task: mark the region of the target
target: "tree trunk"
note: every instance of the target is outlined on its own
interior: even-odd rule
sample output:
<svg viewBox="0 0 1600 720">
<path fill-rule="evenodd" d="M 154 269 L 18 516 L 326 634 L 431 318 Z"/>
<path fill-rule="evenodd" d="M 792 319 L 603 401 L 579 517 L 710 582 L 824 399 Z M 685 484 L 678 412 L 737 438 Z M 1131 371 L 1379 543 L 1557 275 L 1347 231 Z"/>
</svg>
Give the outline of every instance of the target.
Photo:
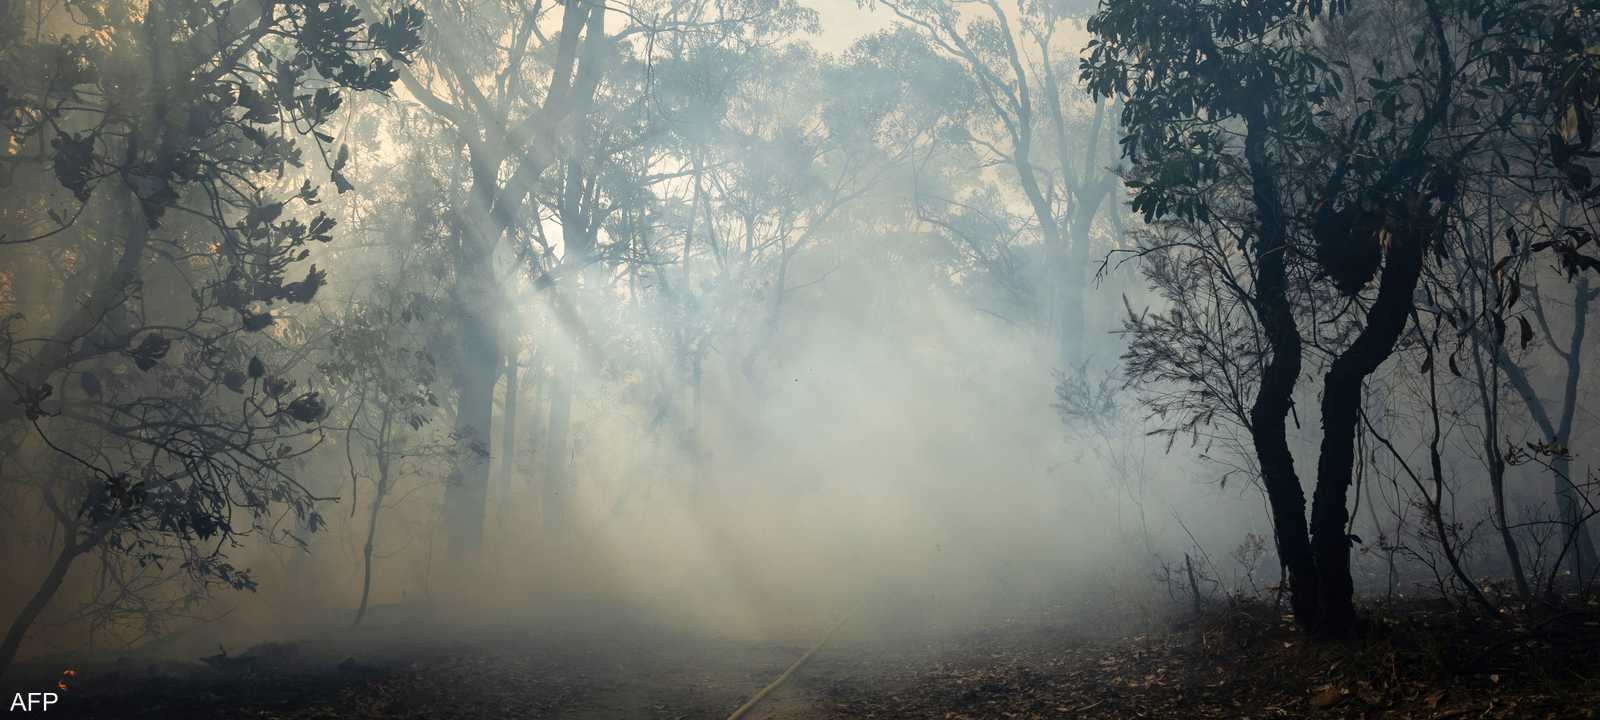
<svg viewBox="0 0 1600 720">
<path fill-rule="evenodd" d="M 1501 393 L 1500 380 L 1511 370 L 1502 360 L 1504 353 L 1505 305 L 1501 290 L 1501 280 L 1486 278 L 1479 267 L 1467 276 L 1475 280 L 1463 295 L 1477 300 L 1485 317 L 1493 319 L 1493 327 L 1498 329 L 1492 336 L 1476 331 L 1470 335 L 1475 382 L 1483 423 L 1481 445 L 1492 496 L 1491 517 L 1495 529 L 1501 540 L 1519 598 L 1525 601 L 1532 599 L 1532 591 L 1507 514 L 1504 487 L 1507 463 L 1500 447 Z M 1483 234 L 1483 257 L 1485 266 L 1494 256 L 1495 231 L 1492 223 Z M 1469 231 L 1466 237 L 1470 246 L 1473 236 Z M 1513 274 L 1510 282 L 1518 282 Z M 1488 188 L 1493 193 L 1493 183 Z"/>
<path fill-rule="evenodd" d="M 1347 636 L 1357 629 L 1350 564 L 1351 539 L 1347 530 L 1348 519 L 1347 496 L 1356 463 L 1354 440 L 1361 409 L 1365 379 L 1390 357 L 1401 334 L 1409 322 L 1430 227 L 1424 226 L 1390 227 L 1391 238 L 1379 282 L 1378 296 L 1366 314 L 1364 327 L 1352 344 L 1336 357 L 1324 378 L 1321 406 L 1323 431 L 1311 520 L 1312 542 L 1318 576 L 1319 612 L 1315 629 L 1328 636 Z"/>
<path fill-rule="evenodd" d="M 469 211 L 458 229 L 460 240 L 455 259 L 456 278 L 453 293 L 457 324 L 455 456 L 445 496 L 449 549 L 457 563 L 475 558 L 482 544 L 486 508 L 493 415 L 493 391 L 500 375 L 502 355 L 499 346 L 501 299 L 498 294 L 493 251 L 501 232 L 495 213 L 496 174 L 500 161 L 473 155 Z"/>
<path fill-rule="evenodd" d="M 476 554 L 482 543 L 487 496 L 493 389 L 500 365 L 488 351 L 478 355 L 461 358 L 457 375 L 458 409 L 455 426 L 456 454 L 446 493 L 446 501 L 450 547 L 457 560 L 464 560 Z M 479 343 L 467 343 L 476 346 L 492 345 L 493 339 L 475 331 L 480 324 L 469 320 L 462 324 L 461 332 L 479 336 Z"/>
<path fill-rule="evenodd" d="M 577 362 L 569 359 L 558 364 L 551 380 L 551 398 L 544 453 L 544 475 L 545 485 L 542 506 L 543 525 L 547 538 L 557 539 L 564 528 L 567 508 L 570 421 Z"/>
<path fill-rule="evenodd" d="M 1558 447 L 1567 447 L 1572 434 L 1582 368 L 1581 350 L 1586 334 L 1588 308 L 1595 296 L 1589 289 L 1588 275 L 1581 275 L 1574 282 L 1573 311 L 1573 328 L 1565 354 L 1566 368 L 1559 417 L 1552 419 L 1545 402 L 1534 389 L 1526 371 L 1509 357 L 1503 347 L 1497 347 L 1497 357 L 1512 387 L 1519 395 L 1542 434 Z M 1581 583 L 1594 575 L 1600 562 L 1590 531 L 1583 519 L 1587 510 L 1571 476 L 1570 457 L 1556 456 L 1551 463 L 1553 489 L 1560 517 L 1567 529 L 1563 544 L 1568 571 Z M 1536 302 L 1535 311 L 1544 323 L 1542 303 Z"/>
<path fill-rule="evenodd" d="M 69 532 L 69 537 L 40 586 L 12 622 L 0 648 L 0 678 L 4 675 L 14 659 L 28 630 L 59 589 L 74 559 L 82 553 L 84 546 L 73 543 Z"/>
<path fill-rule="evenodd" d="M 1570 457 L 1557 456 L 1552 463 L 1552 467 L 1558 502 L 1558 508 L 1567 531 L 1564 541 L 1568 569 L 1577 584 L 1583 585 L 1600 571 L 1600 562 L 1588 524 L 1583 520 L 1590 512 L 1581 504 L 1582 496 L 1574 488 L 1571 476 Z M 1558 444 L 1566 442 L 1566 436 L 1558 436 L 1556 440 Z"/>
<path fill-rule="evenodd" d="M 588 306 L 589 299 L 597 295 L 598 275 L 593 264 L 598 258 L 598 227 L 593 213 L 594 205 L 587 200 L 586 183 L 595 182 L 586 176 L 581 161 L 568 160 L 558 210 L 565 246 L 561 264 L 571 272 L 571 302 L 565 314 L 557 312 L 566 325 L 568 344 L 555 352 L 550 411 L 545 444 L 545 490 L 542 504 L 544 530 L 547 540 L 558 543 L 564 539 L 571 502 L 570 453 L 569 447 L 572 403 L 581 359 L 593 348 L 585 344 L 590 330 L 584 324 L 584 319 L 601 317 Z"/>
<path fill-rule="evenodd" d="M 516 452 L 516 429 L 519 411 L 520 397 L 520 382 L 519 351 L 514 348 L 506 354 L 505 379 L 506 385 L 502 415 L 502 437 L 499 450 L 500 462 L 500 486 L 503 492 L 510 487 L 515 468 Z"/>
<path fill-rule="evenodd" d="M 1286 233 L 1274 174 L 1264 152 L 1269 120 L 1261 112 L 1248 116 L 1245 155 L 1251 170 L 1253 199 L 1261 229 L 1255 248 L 1259 270 L 1254 308 L 1272 352 L 1262 370 L 1260 386 L 1251 410 L 1251 433 L 1271 509 L 1278 555 L 1287 570 L 1291 608 L 1299 625 L 1308 628 L 1318 615 L 1317 577 L 1306 521 L 1304 492 L 1295 471 L 1293 456 L 1287 442 L 1286 425 L 1301 367 L 1302 343 L 1287 296 Z"/>
<path fill-rule="evenodd" d="M 0 426 L 25 419 L 27 408 L 21 400 L 21 391 L 32 390 L 48 382 L 52 375 L 75 363 L 120 350 L 131 338 L 129 331 L 136 329 L 124 320 L 125 305 L 142 279 L 142 268 L 150 233 L 148 219 L 136 209 L 134 192 L 125 185 L 117 185 L 112 194 L 126 234 L 115 266 L 102 277 L 95 280 L 84 302 L 63 303 L 63 308 L 76 306 L 76 310 L 66 314 L 48 342 L 38 343 L 25 362 L 8 370 L 7 382 L 0 383 Z"/>
<path fill-rule="evenodd" d="M 383 501 L 390 488 L 389 479 L 389 462 L 387 456 L 387 436 L 391 426 L 389 414 L 386 410 L 380 433 L 380 442 L 377 450 L 378 480 L 371 506 L 366 538 L 363 548 L 363 582 L 359 605 L 351 628 L 359 627 L 363 620 L 368 607 L 373 571 L 373 559 L 376 531 Z"/>
<path fill-rule="evenodd" d="M 1019 177 L 1019 182 L 1035 219 L 1039 224 L 1045 261 L 1045 271 L 1040 279 L 1042 311 L 1047 336 L 1054 336 L 1056 348 L 1068 347 L 1065 336 L 1067 295 L 1064 285 L 1071 278 L 1068 272 L 1069 254 L 1059 221 L 1039 182 L 1030 158 L 1031 150 L 1031 131 L 1027 128 L 1032 121 L 1026 114 L 1018 123 L 1019 128 L 1013 132 L 1014 157 L 1012 165 Z M 1050 360 L 1059 362 L 1064 359 L 1059 356 Z"/>
<path fill-rule="evenodd" d="M 1532 599 L 1532 591 L 1520 555 L 1520 550 L 1511 529 L 1507 514 L 1504 490 L 1505 460 L 1496 445 L 1496 436 L 1486 435 L 1484 443 L 1488 454 L 1488 465 L 1489 481 L 1492 493 L 1492 513 L 1495 527 L 1501 539 L 1519 597 L 1525 601 Z"/>
<path fill-rule="evenodd" d="M 1092 345 L 1086 336 L 1087 318 L 1085 299 L 1092 277 L 1089 265 L 1091 261 L 1089 252 L 1090 232 L 1101 200 L 1098 196 L 1090 206 L 1081 196 L 1068 229 L 1071 245 L 1071 259 L 1064 262 L 1063 272 L 1058 275 L 1057 284 L 1066 284 L 1064 296 L 1058 299 L 1061 322 L 1058 331 L 1060 362 L 1072 366 L 1084 360 L 1085 350 Z"/>
<path fill-rule="evenodd" d="M 1556 457 L 1552 465 L 1559 511 L 1568 528 L 1567 538 L 1569 571 L 1580 584 L 1595 573 L 1600 562 L 1589 529 L 1583 521 L 1589 510 L 1583 506 L 1584 496 L 1579 492 L 1571 475 L 1570 457 L 1563 454 Z M 1589 305 L 1596 295 L 1590 291 L 1588 276 L 1585 272 L 1573 282 L 1573 328 L 1566 353 L 1567 371 L 1563 388 L 1562 413 L 1551 442 L 1562 448 L 1569 447 L 1579 395 L 1579 384 L 1582 368 L 1582 346 L 1585 338 Z"/>
<path fill-rule="evenodd" d="M 1445 494 L 1440 446 L 1442 435 L 1437 380 L 1438 365 L 1431 362 L 1437 350 L 1440 329 L 1436 326 L 1432 340 L 1428 343 L 1429 367 L 1427 372 L 1429 387 L 1429 408 L 1431 423 L 1431 433 L 1429 445 L 1429 458 L 1434 488 L 1431 498 L 1419 481 L 1417 486 L 1429 503 L 1427 508 L 1439 539 L 1439 543 L 1454 576 L 1466 589 L 1475 602 L 1492 617 L 1497 611 L 1484 595 L 1480 587 L 1467 574 L 1462 564 L 1444 519 L 1442 506 Z"/>
<path fill-rule="evenodd" d="M 1475 332 L 1472 336 L 1474 367 L 1484 423 L 1482 442 L 1489 484 L 1492 492 L 1492 520 L 1503 546 L 1519 596 L 1523 601 L 1531 600 L 1532 593 L 1522 561 L 1517 542 L 1511 529 L 1506 508 L 1504 485 L 1507 463 L 1499 445 L 1500 429 L 1499 403 L 1500 399 L 1499 379 L 1503 369 L 1499 363 L 1501 338 L 1484 338 Z M 1500 298 L 1490 295 L 1486 292 L 1483 298 L 1485 308 L 1493 308 L 1498 327 L 1504 325 Z M 1491 361 L 1486 369 L 1483 358 L 1486 353 Z M 1484 343 L 1494 343 L 1493 348 L 1483 348 Z"/>
<path fill-rule="evenodd" d="M 530 414 L 525 418 L 521 418 L 519 412 L 519 420 L 524 428 L 522 434 L 528 451 L 533 457 L 534 464 L 530 465 L 523 479 L 525 485 L 531 485 L 539 473 L 535 471 L 538 461 L 542 460 L 546 451 L 544 444 L 547 441 L 543 406 L 544 402 L 546 366 L 546 353 L 541 350 L 533 353 L 528 364 L 529 372 L 527 377 L 528 387 L 524 389 L 519 388 L 519 396 L 527 395 L 519 399 L 531 408 Z"/>
</svg>

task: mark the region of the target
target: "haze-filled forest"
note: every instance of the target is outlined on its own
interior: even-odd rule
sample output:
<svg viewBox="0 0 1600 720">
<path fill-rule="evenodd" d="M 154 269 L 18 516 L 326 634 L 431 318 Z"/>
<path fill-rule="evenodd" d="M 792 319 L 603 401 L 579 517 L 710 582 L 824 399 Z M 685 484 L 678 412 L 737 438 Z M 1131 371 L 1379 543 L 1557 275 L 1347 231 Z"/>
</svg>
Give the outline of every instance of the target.
<svg viewBox="0 0 1600 720">
<path fill-rule="evenodd" d="M 1600 1 L 1561 0 L 0 0 L 0 651 L 7 710 L 105 718 L 870 718 L 1595 717 L 1600 688 L 1600 353 L 1600 241 Z"/>
</svg>

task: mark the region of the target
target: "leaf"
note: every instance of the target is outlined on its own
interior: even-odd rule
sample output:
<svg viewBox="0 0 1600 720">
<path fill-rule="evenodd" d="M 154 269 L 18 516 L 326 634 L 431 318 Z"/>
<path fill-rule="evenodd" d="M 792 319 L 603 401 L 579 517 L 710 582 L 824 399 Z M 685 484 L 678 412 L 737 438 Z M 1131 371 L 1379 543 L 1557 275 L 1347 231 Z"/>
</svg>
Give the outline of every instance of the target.
<svg viewBox="0 0 1600 720">
<path fill-rule="evenodd" d="M 287 410 L 290 417 L 299 422 L 309 424 L 319 421 L 326 414 L 326 406 L 321 400 L 317 392 L 310 392 L 295 399 L 288 405 Z"/>
<path fill-rule="evenodd" d="M 320 270 L 313 264 L 304 280 L 288 283 L 282 286 L 277 295 L 281 298 L 294 303 L 308 303 L 326 282 L 326 271 Z"/>
<path fill-rule="evenodd" d="M 265 366 L 259 356 L 252 356 L 248 364 L 248 369 L 249 377 L 253 379 L 259 379 L 265 375 Z"/>
<path fill-rule="evenodd" d="M 337 221 L 329 217 L 324 213 L 320 212 L 312 221 L 307 232 L 310 239 L 325 243 L 333 241 L 332 231 L 337 225 Z"/>
<path fill-rule="evenodd" d="M 277 118 L 276 110 L 269 100 L 258 91 L 250 84 L 242 82 L 239 86 L 238 99 L 238 105 L 246 110 L 243 120 L 250 123 L 265 124 L 275 122 Z"/>
<path fill-rule="evenodd" d="M 257 332 L 263 330 L 275 321 L 270 312 L 256 313 L 252 313 L 247 311 L 243 314 L 242 323 L 243 327 L 246 331 L 253 332 Z"/>
<path fill-rule="evenodd" d="M 1462 373 L 1457 365 L 1455 357 L 1452 354 L 1448 359 L 1448 366 L 1451 373 L 1457 377 L 1462 377 Z"/>
<path fill-rule="evenodd" d="M 246 215 L 246 223 L 251 226 L 255 226 L 274 222 L 283 212 L 283 203 L 275 202 L 250 208 Z"/>
<path fill-rule="evenodd" d="M 102 391 L 101 384 L 97 376 L 93 372 L 85 371 L 79 375 L 80 385 L 86 394 L 92 397 L 99 397 Z"/>
<path fill-rule="evenodd" d="M 1526 349 L 1533 339 L 1534 335 L 1531 325 L 1525 317 L 1519 315 L 1517 318 L 1520 326 L 1520 345 L 1522 349 Z"/>
<path fill-rule="evenodd" d="M 1576 188 L 1581 191 L 1589 189 L 1593 182 L 1593 173 L 1588 167 L 1582 164 L 1574 162 L 1565 165 L 1563 169 L 1567 176 L 1568 181 Z"/>
<path fill-rule="evenodd" d="M 1550 155 L 1553 164 L 1560 166 L 1565 165 L 1570 157 L 1570 149 L 1557 132 L 1551 132 L 1547 137 Z"/>
<path fill-rule="evenodd" d="M 150 334 L 145 336 L 138 346 L 126 352 L 134 361 L 136 367 L 142 371 L 148 371 L 157 365 L 165 356 L 170 349 L 171 341 L 166 338 L 156 334 Z"/>
<path fill-rule="evenodd" d="M 1433 356 L 1430 352 L 1425 359 L 1419 371 L 1423 374 L 1431 372 L 1434 366 L 1434 360 Z"/>
<path fill-rule="evenodd" d="M 93 165 L 95 161 L 94 146 L 94 136 L 87 133 L 72 135 L 58 132 L 57 137 L 50 142 L 55 153 L 52 159 L 54 172 L 61 185 L 71 191 L 76 199 L 82 202 L 87 202 L 91 192 L 90 184 L 93 174 Z"/>
</svg>

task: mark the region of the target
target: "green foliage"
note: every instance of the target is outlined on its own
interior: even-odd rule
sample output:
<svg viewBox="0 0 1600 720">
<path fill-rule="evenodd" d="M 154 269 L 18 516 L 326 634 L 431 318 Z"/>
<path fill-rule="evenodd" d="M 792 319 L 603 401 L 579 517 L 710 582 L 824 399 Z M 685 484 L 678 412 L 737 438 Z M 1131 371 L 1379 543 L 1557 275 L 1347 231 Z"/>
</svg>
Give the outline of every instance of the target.
<svg viewBox="0 0 1600 720">
<path fill-rule="evenodd" d="M 255 581 L 226 558 L 240 538 L 253 534 L 281 540 L 273 527 L 283 512 L 298 518 L 301 528 L 319 528 L 318 498 L 296 479 L 297 463 L 320 443 L 329 407 L 322 390 L 301 387 L 283 348 L 294 343 L 299 324 L 283 306 L 310 304 L 329 283 L 328 272 L 309 262 L 313 248 L 333 242 L 339 230 L 334 213 L 318 207 L 322 171 L 344 191 L 348 148 L 332 153 L 334 122 L 354 93 L 386 94 L 420 46 L 424 18 L 416 6 L 402 3 L 369 24 L 347 0 L 226 1 L 198 0 L 80 0 L 51 6 L 0 0 L 0 248 L 8 282 L 13 266 L 51 270 L 27 281 L 70 300 L 55 308 L 30 296 L 0 327 L 0 434 L 23 439 L 3 449 L 8 479 L 35 487 L 51 511 L 69 557 L 94 553 L 121 578 L 188 576 L 201 589 L 214 582 L 249 590 Z M 148 600 L 124 587 L 108 593 L 113 605 Z M 309 168 L 308 149 L 325 167 Z"/>
<path fill-rule="evenodd" d="M 1226 172 L 1236 169 L 1239 146 L 1230 140 L 1231 125 L 1256 114 L 1268 120 L 1282 133 L 1318 138 L 1322 130 L 1315 121 L 1324 104 L 1338 99 L 1343 87 L 1337 70 L 1310 41 L 1312 8 L 1297 2 L 1221 3 L 1136 0 L 1108 3 L 1087 23 L 1092 38 L 1081 70 L 1084 83 L 1094 95 L 1124 97 L 1122 153 L 1135 166 L 1128 184 L 1134 191 L 1133 206 L 1149 222 L 1173 216 L 1186 222 L 1207 222 L 1211 217 L 1210 190 Z"/>
</svg>

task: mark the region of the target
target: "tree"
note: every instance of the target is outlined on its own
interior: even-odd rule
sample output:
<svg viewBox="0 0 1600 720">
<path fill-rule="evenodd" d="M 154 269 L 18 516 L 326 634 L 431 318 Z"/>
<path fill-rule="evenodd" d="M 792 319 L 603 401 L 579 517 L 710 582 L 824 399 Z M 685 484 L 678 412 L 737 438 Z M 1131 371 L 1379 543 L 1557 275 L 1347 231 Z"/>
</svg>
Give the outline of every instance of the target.
<svg viewBox="0 0 1600 720">
<path fill-rule="evenodd" d="M 1524 47 L 1556 20 L 1535 6 L 1428 1 L 1356 10 L 1339 3 L 1274 2 L 1250 4 L 1139 1 L 1107 4 L 1094 18 L 1084 77 L 1097 96 L 1123 94 L 1124 157 L 1132 164 L 1133 207 L 1151 221 L 1167 218 L 1189 229 L 1229 220 L 1230 202 L 1247 201 L 1253 217 L 1238 226 L 1238 251 L 1247 270 L 1233 292 L 1250 307 L 1268 350 L 1255 373 L 1249 430 L 1272 512 L 1280 558 L 1286 563 L 1297 622 L 1319 634 L 1341 636 L 1355 630 L 1347 497 L 1355 465 L 1354 440 L 1362 412 L 1365 381 L 1390 358 L 1414 313 L 1425 262 L 1458 219 L 1464 169 L 1487 164 L 1535 112 Z M 1319 407 L 1322 429 L 1310 521 L 1286 430 L 1309 347 L 1321 372 Z M 1352 42 L 1364 23 L 1421 29 L 1390 47 Z M 1487 86 L 1495 93 L 1490 112 L 1480 102 Z M 1210 360 L 1197 377 L 1215 372 Z"/>
<path fill-rule="evenodd" d="M 48 572 L 0 644 L 0 671 L 13 659 L 28 629 L 61 586 L 75 559 L 91 552 L 116 555 L 141 568 L 175 564 L 196 581 L 251 589 L 255 581 L 227 561 L 226 550 L 284 505 L 316 528 L 314 497 L 293 476 L 294 461 L 314 445 L 325 404 L 316 391 L 297 392 L 288 365 L 268 368 L 266 336 L 294 341 L 283 305 L 307 303 L 327 281 L 323 270 L 301 267 L 314 246 L 333 240 L 334 221 L 312 208 L 321 201 L 304 163 L 304 149 L 314 148 L 339 189 L 349 149 L 332 150 L 324 126 L 349 92 L 385 92 L 419 43 L 420 11 L 404 5 L 368 24 L 347 2 L 243 2 L 222 6 L 186 0 L 142 4 L 113 2 L 52 6 L 0 2 L 0 136 L 0 178 L 11 184 L 57 185 L 66 192 L 6 193 L 0 239 L 8 259 L 49 265 L 44 256 L 71 257 L 62 274 L 34 277 L 0 327 L 0 427 L 8 436 L 0 454 L 29 480 L 64 532 Z"/>
<path fill-rule="evenodd" d="M 987 163 L 1003 166 L 1014 175 L 1043 248 L 1044 262 L 1037 279 L 1045 328 L 1057 345 L 1055 356 L 1063 363 L 1076 363 L 1084 354 L 1086 292 L 1092 279 L 1093 233 L 1119 188 L 1119 177 L 1102 167 L 1100 153 L 1115 126 L 1116 100 L 1108 93 L 1087 98 L 1093 105 L 1086 119 L 1079 102 L 1086 100 L 1064 79 L 1070 79 L 1072 53 L 1063 50 L 1060 38 L 1081 14 L 1073 2 L 1020 3 L 1010 12 L 997 0 L 879 0 L 938 53 L 960 64 L 983 109 L 962 132 L 967 142 L 985 152 Z"/>
<path fill-rule="evenodd" d="M 328 336 L 329 351 L 318 367 L 327 377 L 332 390 L 343 395 L 345 409 L 343 443 L 351 475 L 352 516 L 357 505 L 359 472 L 353 456 L 358 438 L 364 448 L 362 465 L 370 468 L 372 489 L 365 539 L 362 549 L 362 590 L 352 626 L 359 626 L 365 616 L 372 585 L 374 553 L 381 513 L 408 466 L 443 454 L 443 443 L 422 435 L 438 404 L 432 388 L 437 376 L 436 362 L 425 348 L 428 331 L 420 325 L 433 314 L 431 299 L 421 293 L 407 292 L 379 279 L 372 299 L 353 305 Z"/>
<path fill-rule="evenodd" d="M 461 146 L 469 183 L 463 206 L 453 209 L 453 231 L 456 244 L 453 298 L 458 319 L 457 348 L 453 361 L 456 396 L 456 461 L 447 493 L 447 525 L 452 551 L 460 560 L 469 560 L 481 543 L 487 496 L 494 391 L 505 357 L 502 256 L 529 223 L 528 198 L 587 113 L 612 51 L 605 29 L 606 9 L 599 2 L 574 2 L 562 7 L 559 35 L 547 39 L 538 26 L 552 9 L 537 1 L 531 5 L 517 4 L 472 17 L 436 12 L 438 31 L 449 40 L 421 58 L 417 73 L 400 76 L 413 97 L 452 127 Z M 488 36 L 495 51 L 469 57 L 460 52 L 467 37 Z M 534 61 L 548 55 L 554 57 L 547 72 Z M 541 97 L 529 91 L 540 85 L 545 89 Z"/>
<path fill-rule="evenodd" d="M 582 321 L 587 291 L 604 282 L 605 224 L 618 207 L 604 195 L 614 159 L 634 151 L 643 136 L 603 113 L 608 107 L 634 113 L 645 107 L 649 75 L 635 58 L 668 50 L 668 37 L 708 34 L 741 43 L 746 35 L 761 35 L 801 11 L 791 1 L 761 0 L 704 6 L 676 0 L 662 3 L 641 2 L 622 10 L 595 2 L 514 4 L 466 18 L 440 11 L 439 32 L 454 39 L 481 38 L 495 50 L 467 58 L 452 42 L 425 56 L 417 74 L 401 75 L 414 98 L 453 127 L 464 148 L 469 184 L 465 207 L 455 209 L 461 244 L 454 275 L 461 329 L 456 360 L 458 463 L 450 490 L 451 545 L 468 554 L 481 543 L 493 394 L 506 353 L 504 338 L 510 278 L 531 279 L 552 309 L 556 332 L 568 337 L 576 355 L 557 352 L 564 344 L 553 343 L 550 361 L 555 369 L 544 450 L 547 519 L 558 522 L 568 480 L 565 459 L 574 379 L 581 356 L 593 357 Z M 542 23 L 559 10 L 559 32 L 546 37 Z M 559 244 L 546 237 L 547 227 L 560 230 Z M 624 68 L 634 72 L 613 79 L 613 72 Z M 622 22 L 608 30 L 607 20 Z"/>
<path fill-rule="evenodd" d="M 1501 359 L 1510 382 L 1540 430 L 1553 446 L 1571 448 L 1580 396 L 1584 344 L 1588 337 L 1588 316 L 1600 291 L 1592 287 L 1588 275 L 1584 273 L 1571 282 L 1569 331 L 1564 344 L 1553 332 L 1542 288 L 1535 287 L 1531 294 L 1534 304 L 1533 311 L 1551 349 L 1561 360 L 1561 391 L 1555 413 L 1534 388 L 1524 367 L 1508 358 Z M 1573 480 L 1570 453 L 1557 453 L 1552 459 L 1550 467 L 1560 518 L 1568 529 L 1562 551 L 1568 560 L 1569 572 L 1581 583 L 1600 574 L 1600 559 L 1586 516 L 1591 513 L 1585 506 L 1585 496 Z"/>
</svg>

